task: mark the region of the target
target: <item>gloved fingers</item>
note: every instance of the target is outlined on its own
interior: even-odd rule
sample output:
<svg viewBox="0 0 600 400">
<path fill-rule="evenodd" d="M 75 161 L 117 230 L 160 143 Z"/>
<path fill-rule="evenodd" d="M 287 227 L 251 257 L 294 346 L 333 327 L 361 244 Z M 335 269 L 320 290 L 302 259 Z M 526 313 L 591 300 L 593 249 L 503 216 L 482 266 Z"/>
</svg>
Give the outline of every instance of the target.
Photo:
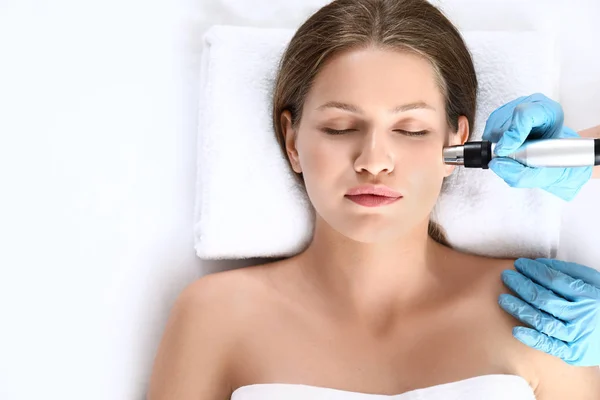
<svg viewBox="0 0 600 400">
<path fill-rule="evenodd" d="M 585 166 L 581 167 L 559 168 L 545 168 L 548 170 L 559 172 L 553 175 L 551 183 L 546 189 L 558 188 L 558 190 L 567 190 L 571 191 L 580 190 L 584 183 L 590 180 L 593 172 L 593 166 Z"/>
<path fill-rule="evenodd" d="M 595 292 L 599 298 L 600 296 L 600 271 L 580 264 L 544 258 L 538 258 L 536 261 L 543 263 L 551 268 L 569 276 L 575 279 L 581 280 L 595 288 Z"/>
<path fill-rule="evenodd" d="M 583 184 L 591 179 L 593 172 L 593 167 L 559 168 L 543 168 L 529 167 L 509 158 L 499 157 L 491 160 L 487 166 L 506 182 L 509 186 L 517 188 L 540 188 L 566 201 L 570 201 L 575 198 L 583 186 Z"/>
<path fill-rule="evenodd" d="M 600 280 L 600 272 L 593 270 L 587 272 L 586 267 L 581 266 L 569 268 L 569 263 L 551 259 L 541 258 L 535 260 L 524 258 L 520 258 L 515 261 L 514 265 L 517 270 L 537 283 L 569 300 L 574 301 L 581 298 L 600 298 L 600 289 L 589 284 L 583 279 L 576 276 L 577 272 L 590 275 L 591 281 Z M 566 270 L 575 273 L 562 272 L 559 268 Z M 554 265 L 562 266 L 555 269 Z M 597 277 L 592 275 L 599 275 Z"/>
<path fill-rule="evenodd" d="M 558 296 L 553 292 L 534 282 L 530 279 L 519 272 L 511 270 L 506 270 L 502 272 L 502 278 L 504 283 L 523 300 L 539 309 L 544 311 L 557 318 L 566 311 L 564 311 L 571 303 L 567 300 Z"/>
<path fill-rule="evenodd" d="M 572 351 L 570 346 L 566 343 L 558 339 L 550 337 L 533 329 L 522 327 L 515 327 L 513 330 L 513 336 L 526 345 L 552 355 L 560 358 L 567 362 L 570 362 L 572 357 Z"/>
<path fill-rule="evenodd" d="M 489 141 L 493 143 L 497 143 L 500 139 L 504 133 L 505 129 L 503 129 L 501 124 L 499 125 L 489 118 L 486 123 L 482 137 L 482 141 Z"/>
<path fill-rule="evenodd" d="M 537 92 L 529 96 L 526 96 L 524 100 L 529 103 L 541 103 L 547 106 L 548 111 L 552 114 L 556 116 L 556 121 L 562 124 L 564 121 L 564 113 L 561 105 L 557 102 L 548 97 L 542 93 Z"/>
<path fill-rule="evenodd" d="M 499 298 L 499 305 L 508 313 L 517 319 L 526 324 L 547 335 L 563 341 L 568 342 L 575 340 L 575 333 L 572 329 L 568 329 L 566 324 L 562 321 L 534 307 L 520 299 L 509 294 L 502 294 Z"/>
<path fill-rule="evenodd" d="M 581 136 L 575 131 L 570 128 L 563 126 L 563 128 L 560 135 L 559 134 L 559 138 L 580 138 Z"/>
<path fill-rule="evenodd" d="M 566 169 L 560 168 L 548 168 L 548 170 L 556 170 L 559 174 L 554 174 L 553 178 L 548 178 L 548 182 L 545 186 L 540 185 L 540 188 L 566 201 L 570 201 L 574 199 L 581 190 L 585 183 L 591 179 L 593 172 L 593 167 L 575 167 Z"/>
<path fill-rule="evenodd" d="M 557 111 L 550 105 L 545 102 L 538 101 L 536 102 L 524 102 L 516 106 L 513 112 L 511 123 L 498 142 L 494 152 L 499 156 L 506 156 L 514 152 L 529 138 L 534 138 L 551 137 L 562 129 L 562 122 L 558 125 L 555 120 Z"/>
<path fill-rule="evenodd" d="M 505 130 L 505 126 L 507 125 L 509 118 L 512 113 L 512 109 L 508 110 L 506 109 L 512 106 L 508 103 L 493 111 L 490 115 L 486 121 L 486 123 L 482 137 L 482 140 L 497 143 L 500 139 Z"/>
<path fill-rule="evenodd" d="M 539 175 L 543 173 L 542 168 L 535 168 L 529 167 L 509 158 L 494 158 L 488 164 L 489 168 L 507 183 L 510 187 L 525 188 L 532 188 L 539 187 Z"/>
<path fill-rule="evenodd" d="M 529 96 L 521 96 L 505 104 L 493 111 L 487 119 L 482 138 L 482 140 L 486 140 L 495 143 L 499 140 L 506 129 L 506 127 L 511 119 L 514 108 Z"/>
</svg>

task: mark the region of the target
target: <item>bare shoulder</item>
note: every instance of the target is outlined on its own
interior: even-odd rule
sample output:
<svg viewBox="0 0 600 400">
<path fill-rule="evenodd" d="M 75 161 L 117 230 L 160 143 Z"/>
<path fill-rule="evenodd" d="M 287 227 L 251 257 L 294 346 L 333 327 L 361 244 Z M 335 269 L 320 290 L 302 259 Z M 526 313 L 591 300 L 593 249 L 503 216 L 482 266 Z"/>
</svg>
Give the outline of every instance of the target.
<svg viewBox="0 0 600 400">
<path fill-rule="evenodd" d="M 187 299 L 192 302 L 199 302 L 205 304 L 210 304 L 210 308 L 218 312 L 227 311 L 231 317 L 228 321 L 235 322 L 234 318 L 243 316 L 256 301 L 261 300 L 255 296 L 260 296 L 265 285 L 265 276 L 268 269 L 266 264 L 239 268 L 206 275 L 189 284 L 180 294 L 180 298 Z"/>
<path fill-rule="evenodd" d="M 206 275 L 187 285 L 178 295 L 171 309 L 154 362 L 147 398 L 149 400 L 176 399 L 229 399 L 232 391 L 231 379 L 236 352 L 243 337 L 242 329 L 252 317 L 252 313 L 261 306 L 261 266 L 253 266 Z"/>
<path fill-rule="evenodd" d="M 515 369 L 517 373 L 527 379 L 539 400 L 554 400 L 562 399 L 585 400 L 600 399 L 600 367 L 578 367 L 570 365 L 559 358 L 525 345 L 512 336 L 512 329 L 516 326 L 528 326 L 507 313 L 498 305 L 494 303 L 489 322 L 497 331 L 496 341 L 501 345 L 515 362 Z M 472 256 L 468 256 L 469 263 L 473 263 L 470 268 L 484 268 L 480 276 L 480 287 L 489 294 L 480 294 L 490 302 L 496 302 L 499 295 L 503 293 L 515 294 L 503 284 L 501 276 L 503 271 L 508 269 L 515 270 L 514 263 L 515 259 L 497 259 Z"/>
<path fill-rule="evenodd" d="M 509 289 L 504 286 L 502 280 L 502 272 L 505 270 L 515 270 L 514 261 L 516 260 L 512 258 L 494 258 L 462 253 L 458 253 L 458 262 L 462 268 L 460 274 L 464 275 L 464 281 L 469 283 L 470 287 L 468 289 L 472 291 L 478 296 L 482 296 L 489 299 L 497 300 L 497 296 L 503 293 L 510 293 Z"/>
<path fill-rule="evenodd" d="M 558 358 L 538 350 L 531 349 L 530 358 L 537 377 L 537 385 L 535 389 L 536 398 L 540 400 L 558 400 L 562 399 L 583 400 L 595 400 L 600 399 L 600 368 L 596 367 L 580 367 L 571 365 Z"/>
<path fill-rule="evenodd" d="M 512 328 L 517 325 L 519 321 L 506 312 L 499 306 L 498 301 L 501 294 L 510 293 L 510 289 L 505 286 L 502 280 L 502 272 L 506 270 L 515 270 L 514 263 L 515 259 L 507 258 L 493 258 L 471 255 L 466 255 L 464 259 L 465 271 L 462 273 L 468 274 L 469 280 L 465 277 L 464 281 L 469 283 L 470 287 L 464 289 L 471 291 L 486 316 L 486 322 L 497 334 L 495 339 L 501 342 L 503 346 L 513 349 L 515 343 L 521 343 L 516 340 L 512 340 Z"/>
</svg>

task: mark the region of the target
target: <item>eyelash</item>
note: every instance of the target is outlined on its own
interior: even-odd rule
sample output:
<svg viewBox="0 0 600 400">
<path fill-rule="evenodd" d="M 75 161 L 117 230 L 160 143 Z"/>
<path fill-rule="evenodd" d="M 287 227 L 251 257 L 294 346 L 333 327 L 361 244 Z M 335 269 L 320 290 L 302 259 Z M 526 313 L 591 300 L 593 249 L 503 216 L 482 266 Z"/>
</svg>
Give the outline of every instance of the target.
<svg viewBox="0 0 600 400">
<path fill-rule="evenodd" d="M 429 133 L 429 131 L 427 130 L 418 131 L 412 132 L 414 131 L 397 130 L 393 130 L 396 132 L 401 132 L 406 135 L 409 136 L 423 136 Z M 336 130 L 329 128 L 325 128 L 323 129 L 327 134 L 334 135 L 340 135 L 348 132 L 355 131 L 354 129 L 342 130 Z"/>
</svg>

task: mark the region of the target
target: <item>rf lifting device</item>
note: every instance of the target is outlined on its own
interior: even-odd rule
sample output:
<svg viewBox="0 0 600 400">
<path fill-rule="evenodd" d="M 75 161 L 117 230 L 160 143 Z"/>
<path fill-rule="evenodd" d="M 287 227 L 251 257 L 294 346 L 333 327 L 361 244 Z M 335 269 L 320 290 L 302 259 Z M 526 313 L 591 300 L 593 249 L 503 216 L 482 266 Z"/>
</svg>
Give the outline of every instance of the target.
<svg viewBox="0 0 600 400">
<path fill-rule="evenodd" d="M 505 157 L 511 158 L 526 166 L 535 167 L 580 167 L 600 165 L 600 139 L 584 138 L 563 138 L 559 139 L 546 139 L 528 140 L 513 153 Z M 463 145 L 445 147 L 443 151 L 444 163 L 452 165 L 462 165 L 467 168 L 479 168 L 488 169 L 488 165 L 492 158 L 499 157 L 494 154 L 495 143 L 488 141 L 467 142 Z"/>
</svg>

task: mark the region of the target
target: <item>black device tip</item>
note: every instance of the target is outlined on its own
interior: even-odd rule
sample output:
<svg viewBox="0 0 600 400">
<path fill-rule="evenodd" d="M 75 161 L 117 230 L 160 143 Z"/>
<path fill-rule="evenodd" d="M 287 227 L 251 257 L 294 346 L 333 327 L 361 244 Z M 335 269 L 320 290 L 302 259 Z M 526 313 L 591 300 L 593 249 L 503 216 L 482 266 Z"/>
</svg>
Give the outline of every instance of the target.
<svg viewBox="0 0 600 400">
<path fill-rule="evenodd" d="M 478 142 L 469 142 L 465 143 L 464 148 L 464 166 L 468 168 L 477 168 L 488 169 L 490 165 L 488 165 L 492 158 L 491 142 L 486 140 Z"/>
</svg>

